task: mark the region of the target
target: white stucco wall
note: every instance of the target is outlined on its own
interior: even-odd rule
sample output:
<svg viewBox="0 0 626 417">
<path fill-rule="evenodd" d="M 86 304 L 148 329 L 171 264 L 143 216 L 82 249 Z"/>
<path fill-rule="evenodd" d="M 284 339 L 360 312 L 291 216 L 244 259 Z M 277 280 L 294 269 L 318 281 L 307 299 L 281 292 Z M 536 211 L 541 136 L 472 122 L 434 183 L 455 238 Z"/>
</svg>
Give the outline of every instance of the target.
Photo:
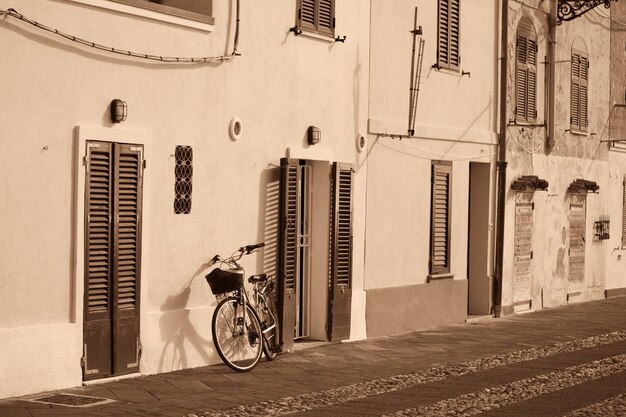
<svg viewBox="0 0 626 417">
<path fill-rule="evenodd" d="M 217 362 L 210 339 L 210 321 L 214 300 L 203 278 L 207 262 L 214 253 L 226 254 L 243 244 L 264 240 L 267 173 L 290 148 L 299 150 L 299 158 L 322 154 L 336 161 L 359 163 L 354 138 L 367 127 L 369 36 L 369 5 L 357 0 L 337 2 L 337 34 L 348 36 L 345 43 L 333 43 L 288 32 L 295 19 L 295 2 L 275 2 L 242 2 L 239 56 L 229 63 L 198 65 L 163 64 L 121 57 L 73 44 L 8 17 L 0 21 L 0 47 L 5 52 L 0 76 L 7 81 L 1 96 L 0 150 L 1 236 L 10 237 L 0 240 L 0 344 L 6 357 L 12 357 L 19 345 L 52 351 L 46 382 L 27 376 L 35 370 L 25 361 L 6 363 L 0 374 L 0 397 L 76 385 L 81 380 L 80 357 L 82 353 L 82 273 L 80 201 L 84 192 L 77 180 L 84 175 L 76 134 L 76 126 L 100 128 L 101 140 L 118 140 L 122 131 L 139 131 L 150 148 L 145 176 L 151 191 L 144 195 L 144 209 L 149 208 L 149 218 L 144 218 L 143 262 L 147 264 L 142 274 L 141 305 L 142 373 L 154 373 Z M 234 2 L 214 2 L 214 28 L 165 22 L 145 12 L 123 13 L 106 0 L 64 1 L 23 0 L 18 3 L 0 0 L 0 9 L 15 8 L 29 18 L 79 37 L 123 49 L 160 55 L 192 57 L 224 55 L 233 48 Z M 186 216 L 173 214 L 175 145 L 192 145 L 194 156 L 192 212 Z M 354 288 L 362 290 L 363 232 L 354 237 Z M 114 97 L 128 102 L 128 119 L 120 125 L 110 123 L 107 106 Z M 364 173 L 355 176 L 355 225 L 364 223 Z M 353 318 L 353 338 L 364 338 L 364 295 L 361 290 Z M 322 130 L 322 142 L 309 149 L 304 133 L 310 124 Z M 234 143 L 228 136 L 228 126 L 234 116 L 243 122 L 243 137 Z M 264 267 L 261 255 L 244 262 L 250 271 Z M 58 328 L 62 328 L 64 344 L 54 340 Z M 8 388 L 19 374 L 27 382 Z"/>
<path fill-rule="evenodd" d="M 495 127 L 497 79 L 497 43 L 498 9 L 496 0 L 461 4 L 460 27 L 461 70 L 457 72 L 430 68 L 436 61 L 437 35 L 437 2 L 404 1 L 392 3 L 376 0 L 372 2 L 371 68 L 369 122 L 370 137 L 367 158 L 367 203 L 365 289 L 375 289 L 427 283 L 429 253 L 431 197 L 431 161 L 445 160 L 453 162 L 451 241 L 451 271 L 456 279 L 466 279 L 467 273 L 469 161 L 494 162 L 496 147 Z M 422 27 L 425 44 L 414 137 L 399 139 L 399 135 L 407 135 L 412 44 L 412 35 L 415 6 L 419 7 L 417 25 Z M 471 73 L 462 76 L 462 70 Z"/>
</svg>

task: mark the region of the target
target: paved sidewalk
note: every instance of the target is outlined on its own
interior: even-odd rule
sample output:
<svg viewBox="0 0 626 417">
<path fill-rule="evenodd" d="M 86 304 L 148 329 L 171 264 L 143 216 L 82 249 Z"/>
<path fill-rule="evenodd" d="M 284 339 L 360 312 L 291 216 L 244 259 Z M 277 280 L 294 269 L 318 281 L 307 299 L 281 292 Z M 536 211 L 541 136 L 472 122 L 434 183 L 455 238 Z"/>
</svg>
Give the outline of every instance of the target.
<svg viewBox="0 0 626 417">
<path fill-rule="evenodd" d="M 237 373 L 222 365 L 218 365 L 81 387 L 20 398 L 0 400 L 0 416 L 164 416 L 257 415 L 266 414 L 283 415 L 297 413 L 309 415 L 361 415 L 402 410 L 407 415 L 449 415 L 436 413 L 436 407 L 469 407 L 462 403 L 470 401 L 478 412 L 489 412 L 488 400 L 469 392 L 497 383 L 514 393 L 519 389 L 519 380 L 533 386 L 543 378 L 534 371 L 542 367 L 553 371 L 553 379 L 564 378 L 569 387 L 575 387 L 582 375 L 591 381 L 606 377 L 610 384 L 596 384 L 616 397 L 606 398 L 612 405 L 625 403 L 626 379 L 623 369 L 626 362 L 619 355 L 626 353 L 626 296 L 593 302 L 578 304 L 521 315 L 444 327 L 438 329 L 351 343 L 326 344 L 280 355 L 274 362 L 263 361 L 250 373 Z M 46 396 L 62 400 L 64 393 L 113 400 L 107 403 L 77 408 L 31 401 Z M 567 388 L 542 383 L 543 392 L 528 393 L 528 399 L 542 408 L 543 395 Z M 547 363 L 546 358 L 558 356 L 558 364 Z M 596 357 L 601 362 L 588 364 L 588 357 Z M 349 400 L 351 405 L 341 412 L 341 405 Z M 511 401 L 508 394 L 500 404 Z M 590 403 L 580 400 L 581 408 Z"/>
</svg>

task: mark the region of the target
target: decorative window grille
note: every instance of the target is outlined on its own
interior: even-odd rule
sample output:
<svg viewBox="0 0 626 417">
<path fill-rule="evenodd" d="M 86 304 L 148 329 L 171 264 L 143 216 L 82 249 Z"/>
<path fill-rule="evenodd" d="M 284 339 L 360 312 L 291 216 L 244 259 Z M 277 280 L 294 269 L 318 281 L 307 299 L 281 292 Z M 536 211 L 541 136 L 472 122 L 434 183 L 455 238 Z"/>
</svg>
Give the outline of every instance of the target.
<svg viewBox="0 0 626 417">
<path fill-rule="evenodd" d="M 458 70 L 460 65 L 460 0 L 439 0 L 438 13 L 438 36 L 437 59 L 437 67 L 455 70 Z"/>
<path fill-rule="evenodd" d="M 588 80 L 589 64 L 588 53 L 581 51 L 573 50 L 571 62 L 571 130 L 581 132 L 587 132 L 588 126 Z"/>
<path fill-rule="evenodd" d="M 334 37 L 335 25 L 335 0 L 297 0 L 297 16 L 296 29 L 302 31 L 330 37 Z"/>
<path fill-rule="evenodd" d="M 189 214 L 191 210 L 192 200 L 192 182 L 193 168 L 192 164 L 193 158 L 193 152 L 191 146 L 182 146 L 176 146 L 175 157 L 176 164 L 175 167 L 175 191 L 174 210 L 176 214 Z"/>
<path fill-rule="evenodd" d="M 110 0 L 118 3 L 122 3 L 146 9 L 157 11 L 163 13 L 211 24 L 215 21 L 212 16 L 212 0 Z"/>
<path fill-rule="evenodd" d="M 450 256 L 451 192 L 452 166 L 451 162 L 441 161 L 432 161 L 432 170 L 431 211 L 430 269 L 430 275 L 450 273 Z"/>
<path fill-rule="evenodd" d="M 533 122 L 537 119 L 536 98 L 537 74 L 537 54 L 538 50 L 536 33 L 533 25 L 530 19 L 523 17 L 519 24 L 517 32 L 516 57 L 516 102 L 515 113 L 517 121 L 529 122 Z"/>
</svg>

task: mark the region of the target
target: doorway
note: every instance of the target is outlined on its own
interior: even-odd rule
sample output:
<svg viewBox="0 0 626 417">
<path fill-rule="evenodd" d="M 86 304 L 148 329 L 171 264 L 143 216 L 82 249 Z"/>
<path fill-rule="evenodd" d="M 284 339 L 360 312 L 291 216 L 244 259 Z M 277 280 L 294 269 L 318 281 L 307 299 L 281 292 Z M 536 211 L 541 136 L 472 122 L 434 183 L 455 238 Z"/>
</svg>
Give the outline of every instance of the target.
<svg viewBox="0 0 626 417">
<path fill-rule="evenodd" d="M 82 367 L 84 380 L 89 380 L 138 372 L 141 347 L 139 340 L 139 311 L 143 174 L 143 145 L 88 141 L 85 159 L 86 174 L 85 183 L 85 273 L 83 347 Z"/>
<path fill-rule="evenodd" d="M 490 189 L 491 167 L 489 163 L 470 162 L 469 169 L 469 196 L 468 233 L 468 263 L 467 267 L 468 287 L 468 315 L 490 315 L 491 305 L 492 282 L 490 274 L 489 254 L 490 246 Z"/>
</svg>

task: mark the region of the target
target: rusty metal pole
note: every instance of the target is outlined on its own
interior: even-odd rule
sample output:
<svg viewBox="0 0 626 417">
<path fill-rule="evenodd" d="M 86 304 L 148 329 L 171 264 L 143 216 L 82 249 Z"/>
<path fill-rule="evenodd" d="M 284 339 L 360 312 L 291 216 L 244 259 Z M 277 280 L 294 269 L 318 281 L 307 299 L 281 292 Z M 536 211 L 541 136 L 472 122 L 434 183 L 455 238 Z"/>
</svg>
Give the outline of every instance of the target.
<svg viewBox="0 0 626 417">
<path fill-rule="evenodd" d="M 503 268 L 505 207 L 506 197 L 506 170 L 507 166 L 506 155 L 507 104 L 508 78 L 508 0 L 502 0 L 501 20 L 500 77 L 500 107 L 498 149 L 497 172 L 497 197 L 495 262 L 494 269 L 493 308 L 496 318 L 501 315 Z"/>
</svg>

